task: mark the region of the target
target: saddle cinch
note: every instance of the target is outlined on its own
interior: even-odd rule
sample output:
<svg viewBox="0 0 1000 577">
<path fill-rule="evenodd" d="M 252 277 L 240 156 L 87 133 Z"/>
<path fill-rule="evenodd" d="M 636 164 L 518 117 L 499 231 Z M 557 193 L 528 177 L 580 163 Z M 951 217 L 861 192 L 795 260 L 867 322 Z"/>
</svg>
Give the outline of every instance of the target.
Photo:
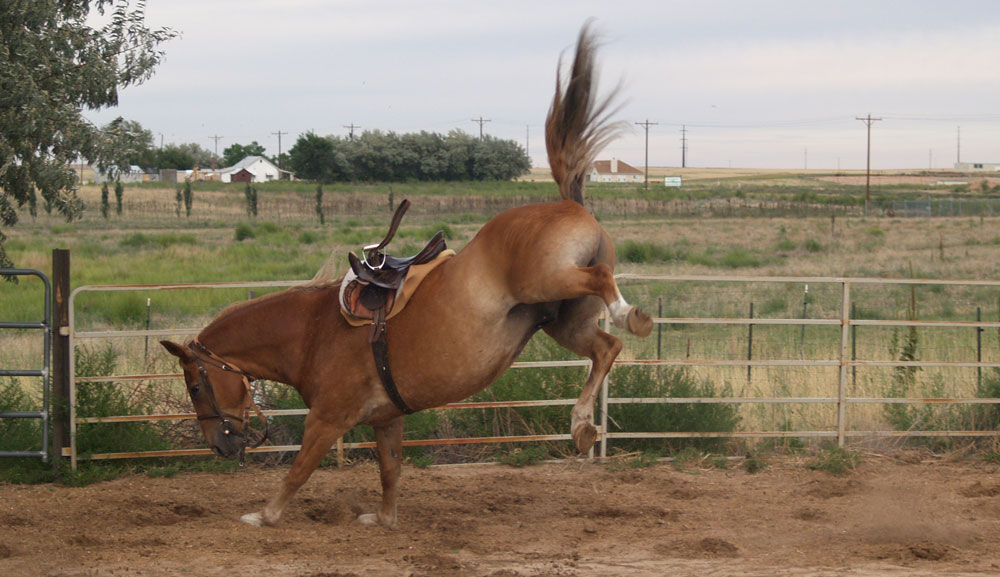
<svg viewBox="0 0 1000 577">
<path fill-rule="evenodd" d="M 342 282 L 340 296 L 341 311 L 350 324 L 357 326 L 371 325 L 369 342 L 374 343 L 381 338 L 385 330 L 385 321 L 400 312 L 427 273 L 449 257 L 455 255 L 454 251 L 447 250 L 443 232 L 437 232 L 420 252 L 408 258 L 400 258 L 386 254 L 383 250 L 392 240 L 403 217 L 410 205 L 409 200 L 404 200 L 395 211 L 388 233 L 380 243 L 366 246 L 362 249 L 360 257 L 351 251 L 348 256 L 351 269 Z"/>
</svg>

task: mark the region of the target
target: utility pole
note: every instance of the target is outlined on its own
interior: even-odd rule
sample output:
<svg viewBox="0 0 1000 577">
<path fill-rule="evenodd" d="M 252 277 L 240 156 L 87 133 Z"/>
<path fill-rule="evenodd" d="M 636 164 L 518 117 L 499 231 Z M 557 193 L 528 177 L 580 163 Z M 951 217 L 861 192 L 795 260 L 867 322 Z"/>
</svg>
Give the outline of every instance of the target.
<svg viewBox="0 0 1000 577">
<path fill-rule="evenodd" d="M 354 125 L 352 121 L 352 123 L 348 125 L 343 125 L 344 128 L 348 128 L 349 132 L 349 140 L 353 141 L 354 137 L 354 133 L 355 129 L 359 129 L 362 126 Z"/>
<path fill-rule="evenodd" d="M 530 158 L 529 148 L 530 136 L 530 125 L 526 125 L 526 132 L 525 151 L 525 155 L 529 157 Z"/>
<path fill-rule="evenodd" d="M 648 171 L 648 143 L 649 127 L 659 125 L 655 122 L 651 122 L 647 119 L 643 122 L 636 122 L 637 125 L 643 126 L 645 133 L 645 169 L 644 186 L 645 190 L 649 190 Z"/>
<path fill-rule="evenodd" d="M 214 140 L 214 152 L 212 160 L 212 170 L 216 170 L 216 160 L 218 156 L 218 141 L 225 137 L 224 136 L 215 135 L 207 138 Z"/>
<path fill-rule="evenodd" d="M 856 119 L 864 122 L 867 127 L 867 152 L 866 175 L 866 194 L 864 211 L 864 215 L 868 216 L 869 211 L 870 193 L 870 173 L 871 127 L 872 123 L 882 120 L 881 118 L 872 118 L 870 113 L 865 117 L 856 117 Z"/>
<path fill-rule="evenodd" d="M 490 122 L 492 119 L 484 119 L 481 115 L 478 119 L 474 118 L 470 120 L 473 122 L 477 122 L 480 127 L 480 140 L 483 140 L 484 136 L 483 131 L 483 126 L 486 122 Z"/>
<path fill-rule="evenodd" d="M 281 166 L 281 155 L 282 153 L 281 138 L 283 134 L 288 134 L 288 132 L 283 132 L 279 130 L 271 135 L 277 135 L 278 139 L 278 150 L 277 163 L 280 172 Z M 280 174 L 279 179 L 280 181 Z"/>
<path fill-rule="evenodd" d="M 681 133 L 682 135 L 681 141 L 682 143 L 682 168 L 686 168 L 686 155 L 687 149 L 686 126 L 682 125 Z"/>
</svg>

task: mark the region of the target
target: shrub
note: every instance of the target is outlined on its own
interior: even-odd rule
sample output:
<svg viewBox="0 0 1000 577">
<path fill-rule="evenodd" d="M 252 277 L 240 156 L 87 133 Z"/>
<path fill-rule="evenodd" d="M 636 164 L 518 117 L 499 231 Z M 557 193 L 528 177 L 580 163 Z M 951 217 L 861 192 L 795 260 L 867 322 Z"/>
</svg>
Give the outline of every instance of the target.
<svg viewBox="0 0 1000 577">
<path fill-rule="evenodd" d="M 164 428 L 162 424 L 143 422 L 117 422 L 113 423 L 80 423 L 77 429 L 77 447 L 81 454 L 113 452 L 133 452 L 166 449 L 170 445 L 164 437 Z M 151 391 L 147 389 L 144 394 L 138 394 L 138 389 L 126 394 L 123 385 L 110 381 L 81 383 L 77 389 L 76 408 L 79 417 L 94 417 L 149 413 L 153 412 Z M 118 362 L 118 352 L 109 344 L 101 348 L 92 349 L 77 347 L 74 351 L 77 376 L 98 376 L 115 374 Z M 139 385 L 149 387 L 154 385 Z"/>
<path fill-rule="evenodd" d="M 729 251 L 719 259 L 719 264 L 723 266 L 731 268 L 758 267 L 762 265 L 762 260 L 758 257 L 752 254 L 746 249 L 742 247 L 735 247 Z"/>
<path fill-rule="evenodd" d="M 249 224 L 244 223 L 240 223 L 236 226 L 235 233 L 235 240 L 240 241 L 256 238 L 256 234 L 253 229 Z"/>
<path fill-rule="evenodd" d="M 855 470 L 861 461 L 861 457 L 858 452 L 840 447 L 832 447 L 817 455 L 807 466 L 810 470 L 822 470 L 834 475 L 845 475 Z"/>
<path fill-rule="evenodd" d="M 822 251 L 823 247 L 819 242 L 814 239 L 808 239 L 804 246 L 807 252 L 814 253 Z"/>
<path fill-rule="evenodd" d="M 696 403 L 672 404 L 616 404 L 609 407 L 609 429 L 618 430 L 656 432 L 733 432 L 740 422 L 737 405 L 721 403 Z M 711 382 L 697 380 L 683 368 L 628 366 L 615 368 L 610 377 L 610 383 L 615 397 L 654 397 L 667 398 L 732 396 L 727 385 L 718 396 Z M 640 439 L 614 442 L 629 451 L 643 450 L 648 451 L 667 449 L 671 454 L 690 446 L 702 450 L 716 449 L 726 443 L 725 439 L 712 438 L 708 439 Z"/>
<path fill-rule="evenodd" d="M 624 262 L 637 263 L 659 263 L 671 261 L 675 257 L 669 249 L 655 243 L 629 240 L 621 244 L 616 250 L 618 258 Z"/>
<path fill-rule="evenodd" d="M 516 448 L 509 452 L 499 456 L 498 461 L 503 464 L 515 467 L 522 467 L 531 465 L 545 460 L 547 454 L 543 448 L 536 446 L 528 446 L 521 448 Z"/>
<path fill-rule="evenodd" d="M 9 418 L 0 420 L 0 450 L 11 451 L 41 450 L 41 421 L 37 419 L 18 419 Z M 0 380 L 0 412 L 9 411 L 38 411 L 38 404 L 32 402 L 27 393 L 23 389 L 19 380 L 14 378 Z"/>
<path fill-rule="evenodd" d="M 775 250 L 782 252 L 787 252 L 795 250 L 796 246 L 795 242 L 790 239 L 786 238 L 782 238 L 776 243 Z"/>
</svg>

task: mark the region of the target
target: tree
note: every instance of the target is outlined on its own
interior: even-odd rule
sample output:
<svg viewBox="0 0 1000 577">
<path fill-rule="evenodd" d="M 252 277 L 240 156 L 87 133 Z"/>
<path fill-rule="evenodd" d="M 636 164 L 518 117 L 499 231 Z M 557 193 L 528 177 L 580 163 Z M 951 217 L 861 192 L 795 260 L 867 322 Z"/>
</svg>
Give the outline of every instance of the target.
<svg viewBox="0 0 1000 577">
<path fill-rule="evenodd" d="M 120 217 L 122 215 L 123 207 L 123 203 L 124 185 L 118 180 L 115 184 L 116 210 L 116 214 Z"/>
<path fill-rule="evenodd" d="M 319 136 L 311 131 L 299 136 L 295 144 L 289 152 L 292 168 L 298 178 L 323 182 L 329 181 L 335 161 L 335 151 L 334 142 L 327 138 Z"/>
<path fill-rule="evenodd" d="M 70 221 L 82 211 L 82 204 L 75 194 L 76 176 L 68 164 L 82 156 L 92 161 L 108 162 L 99 130 L 83 117 L 82 112 L 117 105 L 119 89 L 147 81 L 164 55 L 159 45 L 177 35 L 168 28 L 152 29 L 146 26 L 144 0 L 62 0 L 58 2 L 5 2 L 0 20 L 0 192 L 0 226 L 13 226 L 17 221 L 16 208 L 28 203 L 36 187 L 45 199 Z M 108 23 L 100 29 L 92 28 L 87 20 L 92 8 L 106 17 Z M 0 267 L 13 266 L 3 248 L 4 235 L 0 230 Z"/>
<path fill-rule="evenodd" d="M 109 197 L 109 188 L 107 182 L 103 182 L 101 188 L 101 200 L 100 211 L 103 218 L 108 219 L 110 210 Z"/>
<path fill-rule="evenodd" d="M 188 170 L 198 167 L 206 167 L 211 165 L 212 152 L 195 143 L 191 143 L 175 144 L 171 143 L 166 145 L 158 151 L 157 157 L 158 157 L 157 163 L 160 168 L 183 170 Z"/>
<path fill-rule="evenodd" d="M 183 190 L 183 201 L 185 208 L 186 217 L 190 218 L 193 202 L 193 192 L 192 187 L 190 181 L 186 181 Z"/>
<path fill-rule="evenodd" d="M 320 225 L 324 225 L 325 219 L 323 204 L 323 191 L 322 184 L 318 184 L 316 189 L 315 198 L 315 210 L 319 218 Z"/>
<path fill-rule="evenodd" d="M 256 218 L 258 215 L 258 196 L 257 189 L 249 183 L 247 183 L 244 191 L 246 203 L 247 216 Z"/>
<path fill-rule="evenodd" d="M 154 147 L 154 140 L 152 132 L 142 127 L 138 122 L 125 120 L 120 117 L 101 128 L 99 135 L 99 144 L 98 159 L 95 163 L 98 169 L 107 174 L 109 178 L 116 179 L 117 175 L 135 165 L 145 169 L 151 169 L 157 166 L 157 152 Z"/>
<path fill-rule="evenodd" d="M 224 166 L 233 166 L 248 156 L 264 156 L 265 151 L 265 147 L 254 141 L 248 145 L 234 144 L 224 149 L 223 154 L 223 160 Z"/>
</svg>

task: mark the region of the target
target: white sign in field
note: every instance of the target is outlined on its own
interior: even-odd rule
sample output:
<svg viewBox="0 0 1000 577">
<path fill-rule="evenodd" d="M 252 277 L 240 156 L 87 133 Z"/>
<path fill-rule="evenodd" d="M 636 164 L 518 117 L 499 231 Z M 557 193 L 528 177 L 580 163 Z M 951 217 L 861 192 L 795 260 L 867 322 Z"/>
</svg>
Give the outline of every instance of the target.
<svg viewBox="0 0 1000 577">
<path fill-rule="evenodd" d="M 664 178 L 664 186 L 667 187 L 678 187 L 678 188 L 682 186 L 682 177 L 678 176 L 668 176 Z"/>
</svg>

